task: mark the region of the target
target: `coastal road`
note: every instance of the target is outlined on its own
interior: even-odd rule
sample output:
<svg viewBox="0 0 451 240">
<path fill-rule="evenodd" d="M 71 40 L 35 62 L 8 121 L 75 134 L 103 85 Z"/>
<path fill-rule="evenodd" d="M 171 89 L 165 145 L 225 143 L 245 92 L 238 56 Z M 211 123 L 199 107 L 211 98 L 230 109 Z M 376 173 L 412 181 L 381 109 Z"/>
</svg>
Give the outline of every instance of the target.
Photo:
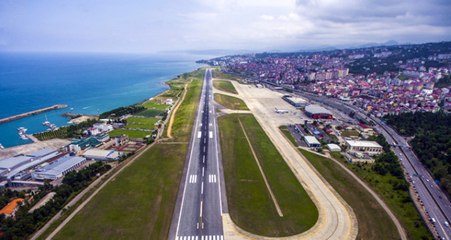
<svg viewBox="0 0 451 240">
<path fill-rule="evenodd" d="M 437 238 L 447 240 L 451 239 L 451 230 L 449 226 L 451 214 L 451 203 L 441 189 L 434 183 L 434 179 L 429 172 L 420 161 L 414 153 L 407 141 L 389 126 L 379 119 L 373 116 L 368 117 L 363 111 L 354 106 L 349 105 L 339 100 L 300 91 L 295 91 L 300 95 L 341 111 L 346 113 L 355 112 L 357 117 L 367 120 L 373 121 L 376 125 L 376 129 L 385 136 L 388 143 L 393 146 L 393 150 L 398 157 L 410 180 L 410 184 L 414 189 L 416 194 L 411 196 L 416 199 L 421 203 L 423 208 L 427 215 L 425 221 L 430 222 L 429 226 L 433 226 L 432 231 Z"/>
<path fill-rule="evenodd" d="M 223 240 L 223 232 L 222 215 L 225 204 L 224 190 L 223 184 L 222 163 L 221 165 L 219 147 L 216 121 L 212 95 L 212 74 L 211 69 L 207 69 L 205 73 L 203 86 L 196 118 L 194 126 L 186 163 L 179 192 L 169 235 L 169 239 L 182 240 Z"/>
</svg>

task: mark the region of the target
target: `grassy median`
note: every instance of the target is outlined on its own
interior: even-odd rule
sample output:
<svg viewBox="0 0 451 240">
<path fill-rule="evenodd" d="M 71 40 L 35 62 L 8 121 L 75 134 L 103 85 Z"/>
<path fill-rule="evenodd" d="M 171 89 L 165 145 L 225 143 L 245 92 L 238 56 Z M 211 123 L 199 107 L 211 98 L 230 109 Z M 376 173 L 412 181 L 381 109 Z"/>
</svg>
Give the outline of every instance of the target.
<svg viewBox="0 0 451 240">
<path fill-rule="evenodd" d="M 218 103 L 227 108 L 234 110 L 249 110 L 247 106 L 244 102 L 244 101 L 238 98 L 230 96 L 217 93 L 215 93 L 214 96 L 214 100 Z"/>
<path fill-rule="evenodd" d="M 252 233 L 265 236 L 278 237 L 293 235 L 306 231 L 314 225 L 318 218 L 317 209 L 299 182 L 277 150 L 253 116 L 249 114 L 231 114 L 219 118 L 220 137 L 229 211 L 232 220 L 241 228 Z M 273 192 L 283 213 L 283 217 L 279 216 L 259 170 L 243 131 L 240 126 L 239 121 L 241 121 L 255 151 Z"/>
<path fill-rule="evenodd" d="M 156 144 L 120 173 L 108 184 L 56 235 L 55 239 L 167 239 L 175 205 L 188 145 L 189 144 Z M 195 71 L 191 82 L 185 99 L 176 114 L 177 123 L 174 127 L 175 141 L 187 141 L 190 136 L 201 90 L 203 75 Z"/>
<path fill-rule="evenodd" d="M 214 80 L 213 83 L 213 85 L 216 89 L 234 94 L 238 94 L 238 93 L 233 85 L 230 81 L 222 80 Z"/>
</svg>

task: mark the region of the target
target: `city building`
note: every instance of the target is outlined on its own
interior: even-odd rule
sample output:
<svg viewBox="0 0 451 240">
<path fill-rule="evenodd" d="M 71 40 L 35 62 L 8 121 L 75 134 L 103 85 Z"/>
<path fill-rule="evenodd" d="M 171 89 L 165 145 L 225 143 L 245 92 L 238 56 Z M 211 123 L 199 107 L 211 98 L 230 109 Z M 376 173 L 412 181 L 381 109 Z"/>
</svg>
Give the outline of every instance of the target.
<svg viewBox="0 0 451 240">
<path fill-rule="evenodd" d="M 303 137 L 305 142 L 308 147 L 313 148 L 320 148 L 321 146 L 320 142 L 313 136 L 305 136 Z"/>
<path fill-rule="evenodd" d="M 86 158 L 92 160 L 106 161 L 111 160 L 118 160 L 120 156 L 120 153 L 114 150 L 107 150 L 93 149 L 89 149 L 82 155 Z"/>
<path fill-rule="evenodd" d="M 361 152 L 366 153 L 370 155 L 376 155 L 382 153 L 383 149 L 381 145 L 374 141 L 370 141 L 352 140 L 345 140 L 347 148 L 348 146 L 348 151 L 357 152 Z"/>
<path fill-rule="evenodd" d="M 31 174 L 33 179 L 38 180 L 54 180 L 61 177 L 80 166 L 86 162 L 86 158 L 82 157 L 73 156 L 65 155 L 52 163 L 36 170 L 36 171 Z"/>
<path fill-rule="evenodd" d="M 309 117 L 315 119 L 333 119 L 333 117 L 332 113 L 328 110 L 318 105 L 309 105 L 305 107 L 305 114 Z"/>
</svg>

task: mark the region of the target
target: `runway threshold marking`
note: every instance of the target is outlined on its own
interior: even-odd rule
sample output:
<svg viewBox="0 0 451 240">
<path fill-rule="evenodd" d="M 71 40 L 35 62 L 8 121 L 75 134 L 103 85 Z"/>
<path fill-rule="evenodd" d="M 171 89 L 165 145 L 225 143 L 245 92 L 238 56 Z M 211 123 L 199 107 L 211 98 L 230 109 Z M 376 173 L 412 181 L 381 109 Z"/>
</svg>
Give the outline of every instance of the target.
<svg viewBox="0 0 451 240">
<path fill-rule="evenodd" d="M 216 183 L 217 182 L 217 178 L 216 174 L 209 174 L 209 182 L 212 183 Z"/>
<path fill-rule="evenodd" d="M 199 239 L 199 236 L 178 236 L 177 235 L 176 240 L 224 240 L 223 235 L 203 235 L 202 237 L 201 235 Z"/>
<path fill-rule="evenodd" d="M 190 174 L 189 183 L 196 183 L 197 181 L 197 175 L 193 174 L 191 176 Z"/>
</svg>

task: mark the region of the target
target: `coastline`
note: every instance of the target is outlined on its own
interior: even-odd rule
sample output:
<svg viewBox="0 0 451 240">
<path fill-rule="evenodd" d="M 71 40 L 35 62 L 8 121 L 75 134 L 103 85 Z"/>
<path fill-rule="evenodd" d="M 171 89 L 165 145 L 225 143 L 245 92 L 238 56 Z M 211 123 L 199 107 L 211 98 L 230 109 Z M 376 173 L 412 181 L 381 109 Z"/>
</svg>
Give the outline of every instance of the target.
<svg viewBox="0 0 451 240">
<path fill-rule="evenodd" d="M 16 130 L 21 127 L 28 129 L 27 133 L 34 133 L 43 132 L 48 128 L 41 124 L 47 120 L 59 127 L 68 125 L 70 119 L 60 116 L 65 112 L 71 112 L 86 115 L 97 115 L 103 112 L 119 107 L 137 103 L 149 98 L 157 96 L 168 90 L 166 82 L 185 72 L 189 72 L 199 67 L 195 62 L 201 56 L 193 55 L 185 57 L 150 54 L 136 56 L 132 54 L 116 55 L 108 55 L 100 54 L 87 55 L 83 54 L 75 56 L 70 54 L 39 54 L 25 53 L 2 56 L 2 75 L 0 93 L 0 119 L 60 103 L 69 105 L 67 109 L 50 111 L 45 114 L 39 114 L 9 122 L 0 125 L 0 143 L 6 148 L 26 144 L 32 142 L 20 139 Z"/>
<path fill-rule="evenodd" d="M 182 74 L 192 72 L 202 67 L 203 66 L 198 67 L 190 70 L 189 71 L 177 74 L 176 76 L 169 80 L 161 81 L 158 82 L 158 85 L 163 85 L 167 88 L 153 95 L 151 95 L 145 99 L 138 101 L 132 104 L 126 105 L 122 105 L 116 108 L 138 105 L 144 103 L 149 100 L 157 98 L 169 92 L 171 88 L 170 82 L 177 80 Z M 35 148 L 36 143 L 30 142 L 23 142 L 25 143 L 7 147 L 3 148 L 5 149 L 0 149 L 0 153 L 6 153 L 1 155 L 0 155 L 3 159 L 3 155 L 8 156 L 12 154 L 5 154 L 10 152 L 21 153 L 25 151 L 22 149 L 31 148 Z M 89 114 L 79 114 L 81 118 L 99 117 L 101 113 L 95 115 Z M 19 119 L 26 119 L 33 116 L 39 116 L 47 111 L 40 112 L 30 115 L 28 115 Z M 37 109 L 39 110 L 32 111 L 25 113 L 19 114 L 17 115 L 29 114 L 29 113 L 41 110 L 42 109 Z M 62 104 L 52 105 L 51 107 L 62 105 L 66 106 L 68 105 Z M 66 124 L 59 127 L 65 127 L 70 126 L 70 124 Z M 36 132 L 31 134 L 43 133 L 47 131 L 43 131 L 41 132 Z M 83 121 L 75 121 L 74 124 L 77 124 Z M 104 111 L 107 112 L 116 109 L 115 108 Z M 63 109 L 61 108 L 57 108 L 56 110 Z M 67 122 L 73 121 L 72 119 Z M 19 120 L 15 119 L 11 121 Z M 10 116 L 13 117 L 15 116 Z M 76 119 L 78 118 L 73 118 Z"/>
</svg>

